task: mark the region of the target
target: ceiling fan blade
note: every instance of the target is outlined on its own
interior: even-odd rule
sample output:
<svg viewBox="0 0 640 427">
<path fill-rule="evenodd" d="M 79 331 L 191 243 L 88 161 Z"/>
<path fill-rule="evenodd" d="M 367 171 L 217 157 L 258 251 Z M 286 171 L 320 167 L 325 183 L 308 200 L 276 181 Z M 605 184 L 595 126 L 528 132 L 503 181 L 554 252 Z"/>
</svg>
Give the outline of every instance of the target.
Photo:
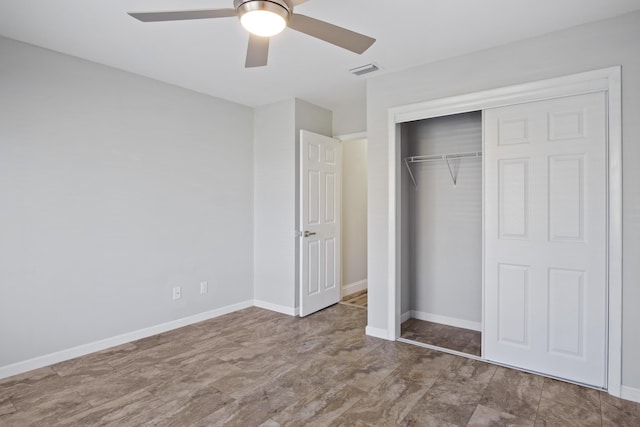
<svg viewBox="0 0 640 427">
<path fill-rule="evenodd" d="M 290 28 L 359 54 L 361 54 L 369 48 L 377 39 L 372 38 L 335 25 L 306 16 L 293 13 L 290 18 L 288 24 Z"/>
<path fill-rule="evenodd" d="M 262 37 L 250 34 L 245 65 L 245 68 L 250 68 L 266 66 L 268 59 L 269 41 L 271 40 L 267 37 Z"/>
<path fill-rule="evenodd" d="M 237 16 L 236 9 L 232 9 L 227 9 L 196 10 L 174 11 L 152 12 L 127 12 L 130 16 L 143 22 L 153 22 L 166 21 L 185 20 L 200 19 L 219 18 Z"/>
<path fill-rule="evenodd" d="M 290 2 L 293 6 L 297 6 L 304 3 L 308 1 L 309 0 L 290 0 Z"/>
</svg>

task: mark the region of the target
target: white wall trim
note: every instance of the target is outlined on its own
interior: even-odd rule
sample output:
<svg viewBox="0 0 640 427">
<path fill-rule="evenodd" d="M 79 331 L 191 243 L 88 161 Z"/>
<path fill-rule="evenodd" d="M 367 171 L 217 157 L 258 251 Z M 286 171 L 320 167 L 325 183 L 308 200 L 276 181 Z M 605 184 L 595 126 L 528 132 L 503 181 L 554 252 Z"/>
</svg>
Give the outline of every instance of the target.
<svg viewBox="0 0 640 427">
<path fill-rule="evenodd" d="M 293 308 L 275 304 L 260 300 L 254 300 L 253 303 L 254 306 L 276 312 L 284 314 L 291 316 L 299 316 L 299 307 Z"/>
<path fill-rule="evenodd" d="M 367 288 L 367 279 L 365 279 L 360 281 L 349 284 L 344 285 L 342 288 L 342 297 L 347 296 L 360 291 L 368 289 Z"/>
<path fill-rule="evenodd" d="M 412 311 L 410 310 L 401 315 L 400 320 L 401 324 L 412 318 Z"/>
<path fill-rule="evenodd" d="M 499 107 L 516 104 L 568 96 L 609 90 L 611 80 L 616 70 L 620 73 L 620 67 L 611 67 L 576 74 L 488 90 L 391 108 L 389 112 L 395 123 L 401 123 L 429 118 Z"/>
<path fill-rule="evenodd" d="M 620 397 L 622 381 L 622 324 L 623 320 L 622 309 L 623 304 L 622 299 L 622 276 L 623 243 L 622 232 L 622 182 L 622 104 L 621 67 L 609 68 L 608 102 L 609 162 L 608 200 L 609 204 L 608 217 L 609 215 L 608 278 L 608 338 L 609 342 L 608 355 L 608 392 L 612 395 Z"/>
<path fill-rule="evenodd" d="M 369 326 L 366 326 L 365 331 L 366 335 L 374 337 L 388 340 L 389 338 L 388 334 L 386 329 L 377 328 Z"/>
<path fill-rule="evenodd" d="M 5 378 L 75 358 L 116 346 L 169 331 L 203 321 L 218 317 L 226 314 L 253 306 L 253 301 L 249 300 L 243 302 L 231 305 L 179 319 L 105 339 L 63 350 L 1 367 L 0 368 L 0 379 Z"/>
<path fill-rule="evenodd" d="M 388 109 L 388 220 L 388 283 L 387 328 L 389 339 L 394 340 L 400 336 L 400 282 L 399 255 L 396 250 L 400 245 L 399 219 L 401 205 L 398 200 L 401 193 L 399 186 L 400 136 L 400 124 L 405 122 L 528 102 L 603 91 L 608 94 L 608 148 L 609 166 L 608 195 L 609 199 L 608 216 L 609 223 L 608 236 L 608 366 L 608 393 L 615 396 L 621 396 L 622 370 L 622 113 L 621 70 L 620 65 L 598 70 L 489 90 L 392 108 Z"/>
<path fill-rule="evenodd" d="M 361 131 L 363 132 L 351 133 L 352 134 L 337 135 L 332 138 L 334 138 L 342 142 L 352 141 L 355 140 L 366 139 L 367 135 L 366 131 Z"/>
<path fill-rule="evenodd" d="M 640 403 L 640 388 L 638 388 L 622 385 L 621 388 L 621 398 L 632 401 Z"/>
<path fill-rule="evenodd" d="M 420 320 L 432 322 L 451 326 L 459 328 L 467 329 L 477 331 L 482 331 L 482 323 L 468 320 L 445 316 L 424 312 L 412 310 L 411 313 L 411 317 Z"/>
</svg>

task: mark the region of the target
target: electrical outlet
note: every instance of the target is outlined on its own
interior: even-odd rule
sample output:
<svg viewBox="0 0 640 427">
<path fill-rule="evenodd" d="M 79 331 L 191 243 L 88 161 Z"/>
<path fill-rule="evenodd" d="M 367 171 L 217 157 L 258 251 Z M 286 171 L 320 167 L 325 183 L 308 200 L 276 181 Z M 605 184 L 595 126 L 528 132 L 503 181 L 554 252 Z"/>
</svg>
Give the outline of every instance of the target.
<svg viewBox="0 0 640 427">
<path fill-rule="evenodd" d="M 181 287 L 179 286 L 173 288 L 173 300 L 177 300 L 181 298 Z"/>
<path fill-rule="evenodd" d="M 202 281 L 204 282 L 200 282 L 200 293 L 203 294 L 207 294 L 208 292 L 208 282 L 206 281 Z"/>
</svg>

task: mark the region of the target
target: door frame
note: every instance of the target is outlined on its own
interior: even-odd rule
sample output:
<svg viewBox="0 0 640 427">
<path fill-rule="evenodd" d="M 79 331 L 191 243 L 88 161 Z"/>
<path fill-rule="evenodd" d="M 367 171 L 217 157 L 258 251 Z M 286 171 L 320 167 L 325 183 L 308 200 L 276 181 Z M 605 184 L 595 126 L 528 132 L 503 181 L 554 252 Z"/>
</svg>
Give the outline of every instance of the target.
<svg viewBox="0 0 640 427">
<path fill-rule="evenodd" d="M 389 339 L 394 340 L 400 338 L 401 310 L 400 304 L 401 278 L 400 263 L 401 233 L 401 160 L 400 156 L 401 124 L 412 121 L 562 97 L 598 92 L 607 93 L 608 137 L 607 236 L 607 272 L 608 276 L 607 327 L 608 334 L 607 361 L 608 393 L 615 396 L 621 396 L 622 380 L 622 125 L 621 66 L 616 66 L 576 74 L 472 93 L 390 108 L 388 112 L 389 200 L 388 245 L 388 314 L 387 333 Z M 484 276 L 483 272 L 483 295 L 484 299 Z M 482 259 L 484 264 L 484 245 Z M 484 320 L 484 306 L 483 302 L 483 324 Z"/>
</svg>

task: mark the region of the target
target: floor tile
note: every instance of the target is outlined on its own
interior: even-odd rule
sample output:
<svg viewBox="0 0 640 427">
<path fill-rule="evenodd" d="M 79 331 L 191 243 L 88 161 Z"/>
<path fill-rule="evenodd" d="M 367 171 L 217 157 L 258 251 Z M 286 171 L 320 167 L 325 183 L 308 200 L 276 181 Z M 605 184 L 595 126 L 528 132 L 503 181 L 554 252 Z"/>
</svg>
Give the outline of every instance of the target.
<svg viewBox="0 0 640 427">
<path fill-rule="evenodd" d="M 59 425 L 69 426 L 102 425 L 120 421 L 136 414 L 143 410 L 147 411 L 152 408 L 160 407 L 162 403 L 147 392 L 143 390 L 137 390 L 132 393 L 123 395 L 95 407 L 89 407 L 81 411 L 65 416 L 58 418 Z"/>
<path fill-rule="evenodd" d="M 286 408 L 281 412 L 271 417 L 276 421 L 285 426 L 324 426 L 328 425 L 349 409 L 355 405 L 366 393 L 353 387 L 344 384 L 340 384 L 335 387 L 323 392 L 309 394 L 305 398 Z"/>
<path fill-rule="evenodd" d="M 367 392 L 374 388 L 393 372 L 402 365 L 398 362 L 394 362 L 380 355 L 376 352 L 370 352 L 357 360 L 335 377 L 335 380 Z"/>
<path fill-rule="evenodd" d="M 429 414 L 423 413 L 419 414 L 412 411 L 405 418 L 399 425 L 403 427 L 460 427 L 455 424 L 449 423 L 445 421 L 439 419 Z"/>
<path fill-rule="evenodd" d="M 481 393 L 470 391 L 463 393 L 458 393 L 450 391 L 437 391 L 432 394 L 429 390 L 417 403 L 407 415 L 404 421 L 412 425 L 420 425 L 420 422 L 427 417 L 432 417 L 440 422 L 463 426 L 467 424 L 474 412 L 481 398 Z"/>
<path fill-rule="evenodd" d="M 482 405 L 478 405 L 466 427 L 506 426 L 517 427 L 529 427 L 534 425 L 534 421 L 531 419 L 523 419 L 506 412 L 501 412 L 491 408 L 486 407 Z"/>
<path fill-rule="evenodd" d="M 407 380 L 420 383 L 429 386 L 433 385 L 435 382 L 457 357 L 449 354 L 427 349 L 422 349 L 409 357 L 405 358 L 404 363 L 401 363 L 398 369 L 399 376 Z"/>
<path fill-rule="evenodd" d="M 534 420 L 535 416 L 541 397 L 544 380 L 544 378 L 539 376 L 502 367 L 498 367 L 489 385 L 483 395 L 480 404 L 493 409 L 511 414 L 518 417 Z"/>
<path fill-rule="evenodd" d="M 602 425 L 602 419 L 600 411 L 587 405 L 579 404 L 569 404 L 547 399 L 542 399 L 538 408 L 535 424 L 537 426 L 555 426 L 578 427 L 594 427 Z"/>
<path fill-rule="evenodd" d="M 599 411 L 601 406 L 600 397 L 600 392 L 596 390 L 548 378 L 545 378 L 541 397 L 541 401 L 557 402 L 569 406 L 573 406 L 581 408 L 587 411 Z"/>
<path fill-rule="evenodd" d="M 611 396 L 604 392 L 600 393 L 603 426 L 610 427 L 618 426 L 623 427 L 636 427 L 640 426 L 640 403 L 628 401 Z"/>
<path fill-rule="evenodd" d="M 258 389 L 261 389 L 273 383 L 283 374 L 295 368 L 296 367 L 284 362 L 271 367 L 266 370 L 237 370 L 209 384 L 215 388 L 230 395 L 235 398 L 240 398 L 249 394 Z"/>
<path fill-rule="evenodd" d="M 259 402 L 244 404 L 234 402 L 224 406 L 191 425 L 195 427 L 238 427 L 259 426 L 271 419 L 268 411 L 263 411 L 263 403 Z"/>
<path fill-rule="evenodd" d="M 17 410 L 11 415 L 14 419 L 24 423 L 23 425 L 50 425 L 55 423 L 60 419 L 69 417 L 75 414 L 91 408 L 91 406 L 79 393 L 74 390 L 66 390 L 62 389 L 55 392 L 51 391 L 44 393 L 37 392 L 11 401 Z"/>
<path fill-rule="evenodd" d="M 401 324 L 401 336 L 407 339 L 448 349 L 463 352 L 477 356 L 481 355 L 481 332 L 422 320 L 414 319 L 410 319 Z"/>
<path fill-rule="evenodd" d="M 10 400 L 11 399 L 5 399 L 7 400 L 0 401 L 0 416 L 5 415 L 11 414 L 17 411 L 15 407 Z"/>
<path fill-rule="evenodd" d="M 154 416 L 150 423 L 155 426 L 178 427 L 188 426 L 198 422 L 212 413 L 233 403 L 234 399 L 212 388 L 202 388 L 190 394 L 186 398 L 173 400 L 165 404 L 157 416 Z"/>
<path fill-rule="evenodd" d="M 344 426 L 355 425 L 363 425 L 376 426 L 387 425 L 392 426 L 400 423 L 427 392 L 428 387 L 421 384 L 408 381 L 396 375 L 390 375 L 359 402 L 343 414 L 332 424 Z"/>
</svg>

